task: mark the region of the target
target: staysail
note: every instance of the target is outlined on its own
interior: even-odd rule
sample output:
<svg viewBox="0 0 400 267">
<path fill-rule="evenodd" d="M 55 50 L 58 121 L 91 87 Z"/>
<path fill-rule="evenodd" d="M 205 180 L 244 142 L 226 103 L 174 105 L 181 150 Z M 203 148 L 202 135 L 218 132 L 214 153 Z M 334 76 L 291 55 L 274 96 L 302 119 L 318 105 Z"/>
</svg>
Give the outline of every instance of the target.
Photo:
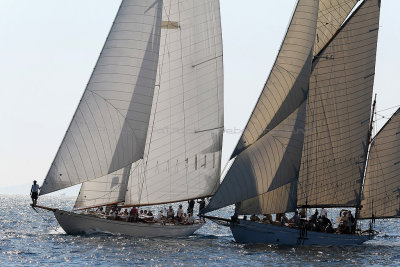
<svg viewBox="0 0 400 267">
<path fill-rule="evenodd" d="M 329 43 L 315 58 L 310 83 L 306 114 L 306 129 L 301 167 L 298 184 L 298 206 L 304 205 L 332 207 L 355 206 L 359 203 L 366 155 L 370 117 L 375 68 L 376 51 L 379 23 L 379 15 L 380 9 L 378 0 L 369 0 L 363 2 L 352 15 Z"/>
<path fill-rule="evenodd" d="M 133 169 L 129 182 L 125 205 L 147 205 L 172 202 L 212 195 L 219 183 L 223 125 L 223 74 L 221 25 L 218 0 L 193 0 L 183 1 L 173 0 L 164 2 L 162 21 L 160 52 L 160 58 L 158 63 L 156 87 L 153 102 L 144 156 L 138 167 Z"/>
<path fill-rule="evenodd" d="M 372 142 L 368 160 L 367 170 L 364 185 L 363 194 L 363 198 L 361 202 L 362 208 L 360 212 L 360 218 L 364 219 L 371 218 L 385 218 L 400 217 L 400 160 L 399 156 L 400 152 L 400 110 L 399 108 L 377 135 Z"/>
<path fill-rule="evenodd" d="M 308 0 L 300 0 L 297 5 L 280 50 L 264 89 L 246 127 L 244 132 L 232 156 L 236 158 L 218 190 L 206 208 L 206 212 L 224 207 L 247 199 L 256 198 L 252 203 L 243 203 L 241 212 L 252 210 L 266 211 L 268 203 L 275 198 L 271 192 L 282 186 L 286 186 L 297 179 L 301 156 L 304 125 L 304 103 L 307 97 L 308 84 L 311 68 L 313 49 L 318 13 L 318 1 Z M 294 207 L 292 197 L 296 192 L 288 189 L 283 197 L 289 199 L 287 207 Z M 278 179 L 281 174 L 285 176 L 283 180 Z"/>
<path fill-rule="evenodd" d="M 162 12 L 162 0 L 123 0 L 104 46 L 88 84 L 63 140 L 47 175 L 41 190 L 42 195 L 103 176 L 128 166 L 143 156 L 145 142 L 153 99 L 157 71 L 159 50 Z"/>
<path fill-rule="evenodd" d="M 83 183 L 74 206 L 75 209 L 80 209 L 100 206 L 114 204 L 122 202 L 125 200 L 126 190 L 127 190 L 128 180 L 131 170 L 131 165 L 122 169 L 102 177 Z"/>
</svg>

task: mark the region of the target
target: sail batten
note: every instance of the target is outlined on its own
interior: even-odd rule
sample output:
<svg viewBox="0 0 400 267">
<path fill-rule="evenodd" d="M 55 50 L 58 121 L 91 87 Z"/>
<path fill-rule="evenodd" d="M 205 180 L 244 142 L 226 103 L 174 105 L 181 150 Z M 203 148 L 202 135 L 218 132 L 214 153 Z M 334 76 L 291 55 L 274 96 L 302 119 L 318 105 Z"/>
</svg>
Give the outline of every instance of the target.
<svg viewBox="0 0 400 267">
<path fill-rule="evenodd" d="M 161 26 L 162 0 L 123 0 L 83 96 L 42 186 L 41 195 L 42 195 L 107 175 L 129 165 L 143 156 L 144 147 L 150 114 L 157 71 Z"/>
</svg>

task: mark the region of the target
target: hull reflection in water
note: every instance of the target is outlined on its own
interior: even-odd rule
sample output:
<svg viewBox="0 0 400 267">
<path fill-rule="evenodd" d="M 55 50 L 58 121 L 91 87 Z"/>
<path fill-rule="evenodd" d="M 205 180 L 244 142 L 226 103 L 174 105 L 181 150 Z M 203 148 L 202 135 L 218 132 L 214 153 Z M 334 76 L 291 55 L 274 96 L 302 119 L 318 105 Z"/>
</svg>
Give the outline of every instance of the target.
<svg viewBox="0 0 400 267">
<path fill-rule="evenodd" d="M 295 245 L 324 246 L 347 245 L 358 245 L 374 238 L 375 235 L 340 234 L 327 233 L 308 231 L 302 233 L 301 229 L 292 228 L 254 222 L 249 221 L 239 220 L 239 222 L 231 223 L 230 226 L 233 236 L 237 242 L 247 244 L 262 243 L 280 245 L 287 245 L 291 246 Z"/>
<path fill-rule="evenodd" d="M 169 224 L 163 225 L 156 223 L 135 223 L 104 219 L 93 216 L 80 214 L 59 210 L 54 210 L 54 214 L 57 220 L 66 233 L 74 235 L 78 234 L 103 233 L 121 234 L 136 237 L 144 237 L 148 238 L 157 237 L 183 237 L 192 235 L 197 230 L 202 227 L 205 223 L 200 223 L 189 225 L 177 225 Z"/>
</svg>

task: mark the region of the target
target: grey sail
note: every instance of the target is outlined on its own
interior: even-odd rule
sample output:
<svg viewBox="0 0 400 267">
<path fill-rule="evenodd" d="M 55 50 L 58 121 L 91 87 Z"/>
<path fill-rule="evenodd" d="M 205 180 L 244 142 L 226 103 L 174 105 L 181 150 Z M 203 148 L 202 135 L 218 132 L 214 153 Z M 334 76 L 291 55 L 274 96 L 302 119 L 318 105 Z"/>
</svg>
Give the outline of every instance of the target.
<svg viewBox="0 0 400 267">
<path fill-rule="evenodd" d="M 229 170 L 217 192 L 210 202 L 206 209 L 206 212 L 218 209 L 235 203 L 242 202 L 239 211 L 240 214 L 261 213 L 271 213 L 291 211 L 296 210 L 296 188 L 292 186 L 297 180 L 300 166 L 302 149 L 304 136 L 305 114 L 305 100 L 300 107 L 276 127 L 253 144 L 237 156 L 234 163 Z"/>
<path fill-rule="evenodd" d="M 41 190 L 42 195 L 93 179 L 101 177 L 128 166 L 143 156 L 144 148 L 153 98 L 157 71 L 160 39 L 162 0 L 123 0 L 104 46 L 88 84 L 48 173 Z"/>
<path fill-rule="evenodd" d="M 302 163 L 298 184 L 298 205 L 325 206 L 356 206 L 359 202 L 365 162 L 370 118 L 376 54 L 380 9 L 378 0 L 370 0 L 363 2 L 347 21 L 331 41 L 316 57 L 313 63 L 313 71 L 311 76 L 306 115 L 306 131 L 303 150 Z"/>
<path fill-rule="evenodd" d="M 400 217 L 400 109 L 398 109 L 392 117 L 376 136 L 371 144 L 363 192 L 363 198 L 361 202 L 362 208 L 360 214 L 360 218 L 385 218 Z"/>
<path fill-rule="evenodd" d="M 124 202 L 128 183 L 128 179 L 131 171 L 131 165 L 122 169 L 102 177 L 83 183 L 82 185 L 74 207 L 76 209 L 81 209 L 106 205 L 109 205 Z"/>
<path fill-rule="evenodd" d="M 143 160 L 134 167 L 129 182 L 125 204 L 136 205 L 147 205 L 172 202 L 212 195 L 219 183 L 223 125 L 223 74 L 221 25 L 218 0 L 192 0 L 182 1 L 174 0 L 165 1 L 163 10 L 160 51 L 160 58 L 158 64 L 156 85 Z"/>
<path fill-rule="evenodd" d="M 264 88 L 246 126 L 244 131 L 231 157 L 233 158 L 264 135 L 269 132 L 298 108 L 305 98 L 307 93 L 311 66 L 311 60 L 316 32 L 316 27 L 318 15 L 318 7 L 319 1 L 309 0 L 299 0 L 278 55 Z"/>
<path fill-rule="evenodd" d="M 327 44 L 335 34 L 342 25 L 345 20 L 348 16 L 350 12 L 354 7 L 359 0 L 319 0 L 319 5 L 318 18 L 315 38 L 314 47 L 314 56 L 321 52 L 321 51 Z"/>
</svg>

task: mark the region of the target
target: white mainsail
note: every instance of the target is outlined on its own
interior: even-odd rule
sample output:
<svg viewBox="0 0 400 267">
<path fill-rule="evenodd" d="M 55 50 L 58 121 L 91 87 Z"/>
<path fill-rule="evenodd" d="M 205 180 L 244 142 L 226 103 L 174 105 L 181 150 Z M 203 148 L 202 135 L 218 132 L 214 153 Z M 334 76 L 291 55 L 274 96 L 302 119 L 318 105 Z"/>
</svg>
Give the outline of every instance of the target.
<svg viewBox="0 0 400 267">
<path fill-rule="evenodd" d="M 249 205 L 251 210 L 258 209 L 264 211 L 268 202 L 273 200 L 265 198 L 265 194 L 297 179 L 297 174 L 300 163 L 302 147 L 302 134 L 296 134 L 304 132 L 299 130 L 304 129 L 304 120 L 301 115 L 307 95 L 309 78 L 311 70 L 313 49 L 318 15 L 318 1 L 308 0 L 300 0 L 297 5 L 274 66 L 242 136 L 232 156 L 236 158 L 220 187 L 205 210 L 210 211 L 248 199 L 257 197 L 256 205 Z M 287 165 L 291 170 L 283 170 L 281 163 L 282 159 L 288 160 Z M 293 191 L 288 191 L 282 198 L 291 198 Z M 278 176 L 283 174 L 288 175 L 280 182 Z M 242 211 L 247 210 L 244 203 Z M 303 125 L 298 123 L 303 120 Z M 293 136 L 292 131 L 297 132 Z"/>
<path fill-rule="evenodd" d="M 363 2 L 346 22 L 330 42 L 316 57 L 314 61 L 307 104 L 306 128 L 301 169 L 298 182 L 298 205 L 323 206 L 355 206 L 359 202 L 367 149 L 374 78 L 380 7 L 377 0 L 369 0 Z"/>
<path fill-rule="evenodd" d="M 363 198 L 361 202 L 362 208 L 360 214 L 360 218 L 383 218 L 400 217 L 400 160 L 399 156 L 400 152 L 400 108 L 395 113 L 374 139 L 371 145 L 369 156 L 363 192 Z"/>
<path fill-rule="evenodd" d="M 160 58 L 158 64 L 156 86 L 143 161 L 134 170 L 130 178 L 125 204 L 134 205 L 145 205 L 172 202 L 212 195 L 219 182 L 223 126 L 223 81 L 222 42 L 219 5 L 219 1 L 213 0 L 192 0 L 184 1 L 172 0 L 165 1 L 163 10 L 160 52 Z"/>
<path fill-rule="evenodd" d="M 143 153 L 153 97 L 158 64 L 162 11 L 162 0 L 123 0 L 117 15 L 88 84 L 63 140 L 47 175 L 41 190 L 42 195 L 106 175 L 125 167 L 143 157 Z"/>
</svg>

